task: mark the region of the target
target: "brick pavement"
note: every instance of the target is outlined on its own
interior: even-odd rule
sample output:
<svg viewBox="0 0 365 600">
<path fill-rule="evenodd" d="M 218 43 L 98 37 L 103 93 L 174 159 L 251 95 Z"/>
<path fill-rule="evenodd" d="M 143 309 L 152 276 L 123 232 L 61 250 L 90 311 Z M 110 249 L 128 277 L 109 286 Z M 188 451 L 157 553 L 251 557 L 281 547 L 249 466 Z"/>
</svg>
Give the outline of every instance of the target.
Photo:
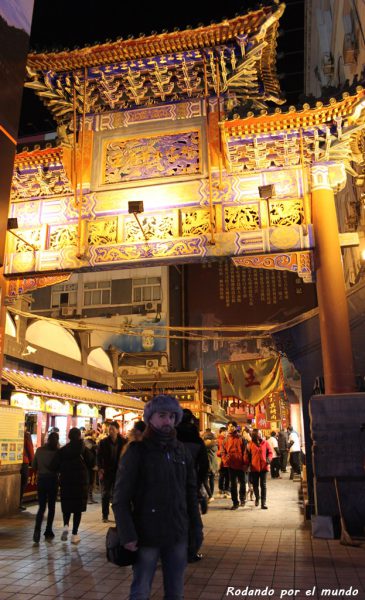
<svg viewBox="0 0 365 600">
<path fill-rule="evenodd" d="M 291 482 L 285 474 L 282 480 L 269 480 L 268 502 L 269 510 L 265 511 L 255 507 L 253 502 L 248 501 L 245 507 L 235 511 L 229 511 L 230 500 L 216 500 L 210 504 L 208 514 L 203 517 L 205 526 L 204 560 L 188 566 L 186 577 L 185 600 L 218 600 L 231 597 L 248 598 L 272 598 L 285 600 L 292 599 L 335 597 L 365 599 L 365 544 L 359 548 L 341 546 L 338 540 L 311 539 L 310 529 L 303 521 L 299 496 L 299 484 Z M 104 542 L 107 525 L 102 523 L 100 505 L 91 505 L 83 516 L 80 530 L 81 542 L 77 547 L 60 541 L 62 527 L 60 507 L 57 503 L 55 526 L 56 539 L 51 542 L 42 542 L 37 546 L 33 545 L 32 538 L 36 506 L 31 506 L 28 511 L 0 521 L 0 600 L 21 600 L 74 599 L 95 600 L 110 599 L 127 600 L 131 576 L 131 567 L 119 568 L 109 564 L 105 559 Z M 162 600 L 162 576 L 159 568 L 155 578 L 151 600 Z M 227 595 L 227 587 L 243 593 L 247 585 L 251 595 Z M 321 594 L 326 589 L 348 591 L 347 595 Z"/>
</svg>

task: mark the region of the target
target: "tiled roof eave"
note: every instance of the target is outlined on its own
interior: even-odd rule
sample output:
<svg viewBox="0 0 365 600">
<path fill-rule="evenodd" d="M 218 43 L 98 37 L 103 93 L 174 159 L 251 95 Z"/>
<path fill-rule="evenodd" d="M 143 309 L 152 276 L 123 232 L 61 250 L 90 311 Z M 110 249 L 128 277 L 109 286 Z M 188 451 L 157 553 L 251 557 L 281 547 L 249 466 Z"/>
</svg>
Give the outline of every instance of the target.
<svg viewBox="0 0 365 600">
<path fill-rule="evenodd" d="M 273 7 L 263 7 L 257 10 L 214 25 L 199 27 L 193 30 L 187 29 L 183 31 L 164 33 L 134 40 L 122 40 L 69 51 L 42 53 L 29 53 L 27 63 L 30 68 L 40 70 L 52 70 L 57 72 L 68 71 L 76 69 L 110 63 L 116 60 L 136 59 L 161 54 L 169 54 L 173 52 L 214 46 L 223 44 L 239 35 L 259 28 L 264 21 L 273 13 Z M 278 17 L 282 14 L 284 4 L 277 7 Z"/>
<path fill-rule="evenodd" d="M 133 398 L 128 398 L 120 394 L 108 392 L 55 379 L 43 377 L 32 373 L 26 373 L 12 369 L 4 368 L 2 372 L 2 377 L 12 385 L 16 390 L 46 397 L 58 399 L 64 401 L 80 402 L 102 406 L 113 406 L 119 408 L 127 408 L 133 410 L 143 410 L 144 405 L 143 401 Z"/>
<path fill-rule="evenodd" d="M 365 90 L 362 86 L 358 86 L 355 94 L 351 96 L 347 93 L 343 93 L 343 99 L 338 101 L 331 99 L 328 105 L 324 105 L 319 101 L 313 109 L 304 103 L 302 110 L 291 107 L 285 113 L 278 109 L 272 114 L 261 114 L 256 116 L 249 112 L 246 117 L 221 122 L 220 125 L 225 135 L 232 138 L 236 137 L 238 138 L 261 133 L 268 133 L 275 131 L 313 127 L 330 122 L 336 117 L 346 118 L 351 116 L 355 109 L 357 104 L 365 97 Z"/>
<path fill-rule="evenodd" d="M 16 154 L 14 164 L 15 167 L 25 166 L 29 167 L 41 164 L 43 165 L 56 164 L 62 164 L 63 156 L 63 150 L 61 146 L 56 148 L 39 149 L 35 149 L 31 151 L 24 151 Z"/>
</svg>

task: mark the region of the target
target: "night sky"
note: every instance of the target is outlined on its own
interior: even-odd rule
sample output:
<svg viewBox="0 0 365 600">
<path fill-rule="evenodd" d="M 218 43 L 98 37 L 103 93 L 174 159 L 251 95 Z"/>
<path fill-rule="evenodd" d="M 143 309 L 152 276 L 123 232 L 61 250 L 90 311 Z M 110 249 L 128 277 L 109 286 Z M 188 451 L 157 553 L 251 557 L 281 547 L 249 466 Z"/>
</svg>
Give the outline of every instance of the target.
<svg viewBox="0 0 365 600">
<path fill-rule="evenodd" d="M 247 0 L 226 0 L 220 3 L 204 0 L 185 0 L 181 2 L 172 2 L 167 10 L 165 2 L 132 2 L 128 5 L 122 0 L 62 0 L 58 2 L 51 0 L 35 0 L 30 45 L 31 50 L 41 51 L 80 47 L 110 40 L 114 41 L 120 37 L 126 38 L 132 33 L 136 38 L 142 33 L 148 35 L 154 32 L 170 31 L 177 27 L 183 30 L 187 25 L 196 26 L 200 24 L 207 25 L 212 21 L 218 22 L 258 7 L 258 3 Z M 304 30 L 304 0 L 286 0 L 286 9 L 280 23 L 281 34 L 278 40 L 278 60 L 277 65 L 281 86 L 289 104 L 296 104 L 303 90 Z M 19 133 L 20 137 L 54 130 L 56 125 L 32 90 L 25 89 L 24 91 Z"/>
</svg>

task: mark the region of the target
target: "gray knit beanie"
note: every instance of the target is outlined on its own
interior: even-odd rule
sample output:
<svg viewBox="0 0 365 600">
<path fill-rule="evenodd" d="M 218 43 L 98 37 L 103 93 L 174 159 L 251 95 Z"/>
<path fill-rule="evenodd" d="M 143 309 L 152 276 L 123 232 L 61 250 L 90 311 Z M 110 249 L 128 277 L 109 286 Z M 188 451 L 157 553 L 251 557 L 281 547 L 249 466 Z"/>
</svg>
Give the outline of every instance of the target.
<svg viewBox="0 0 365 600">
<path fill-rule="evenodd" d="M 150 419 L 155 412 L 168 412 L 175 413 L 175 426 L 179 424 L 182 420 L 183 412 L 181 407 L 179 403 L 173 396 L 167 395 L 160 395 L 153 397 L 145 406 L 143 419 L 147 425 Z"/>
</svg>

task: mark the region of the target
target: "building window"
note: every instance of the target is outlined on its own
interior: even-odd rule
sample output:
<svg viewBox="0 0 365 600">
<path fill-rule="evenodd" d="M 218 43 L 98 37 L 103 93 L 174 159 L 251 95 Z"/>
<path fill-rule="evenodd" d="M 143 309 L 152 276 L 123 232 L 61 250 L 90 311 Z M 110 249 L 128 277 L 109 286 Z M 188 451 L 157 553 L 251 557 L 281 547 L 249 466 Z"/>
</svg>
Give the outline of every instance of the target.
<svg viewBox="0 0 365 600">
<path fill-rule="evenodd" d="M 84 306 L 110 305 L 111 301 L 111 281 L 98 281 L 96 282 L 88 282 L 84 283 Z"/>
<path fill-rule="evenodd" d="M 56 308 L 70 306 L 77 306 L 77 284 L 59 284 L 52 287 L 51 306 L 52 308 Z"/>
<path fill-rule="evenodd" d="M 161 279 L 158 277 L 151 277 L 149 278 L 145 278 L 133 279 L 133 302 L 138 303 L 158 301 L 161 299 Z"/>
</svg>

